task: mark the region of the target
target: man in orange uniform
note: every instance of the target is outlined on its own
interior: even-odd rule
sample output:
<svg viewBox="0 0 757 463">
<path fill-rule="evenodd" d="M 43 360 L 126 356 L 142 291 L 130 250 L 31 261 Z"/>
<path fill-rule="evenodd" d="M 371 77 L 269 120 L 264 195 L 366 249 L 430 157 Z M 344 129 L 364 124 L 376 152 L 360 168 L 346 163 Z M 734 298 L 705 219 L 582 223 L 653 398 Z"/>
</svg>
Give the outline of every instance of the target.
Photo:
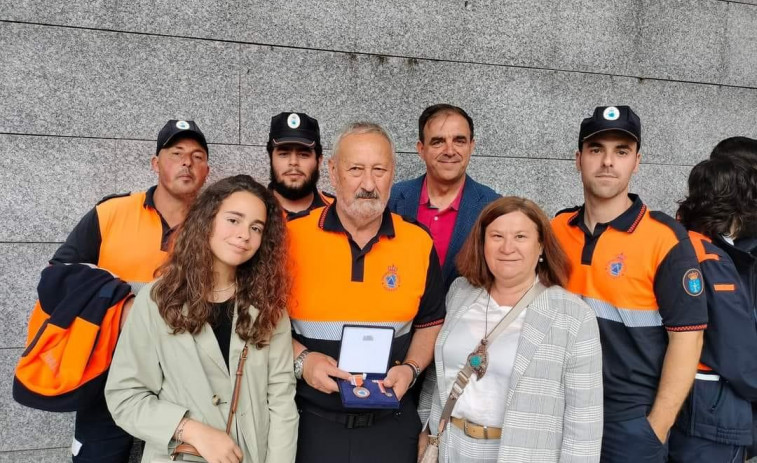
<svg viewBox="0 0 757 463">
<path fill-rule="evenodd" d="M 115 195 L 104 198 L 79 221 L 64 243 L 54 254 L 50 264 L 88 263 L 104 269 L 130 284 L 134 293 L 154 278 L 153 273 L 163 262 L 169 249 L 172 233 L 183 221 L 209 172 L 207 143 L 203 134 L 193 121 L 169 120 L 159 133 L 156 152 L 151 161 L 152 169 L 158 176 L 158 184 L 143 192 Z M 74 463 L 105 462 L 127 462 L 133 438 L 114 424 L 102 394 L 92 398 L 91 406 L 77 411 L 72 454 Z M 131 301 L 124 306 L 121 322 L 126 318 Z"/>
<path fill-rule="evenodd" d="M 293 324 L 294 370 L 298 381 L 296 399 L 300 414 L 297 463 L 416 462 L 417 442 L 421 427 L 415 402 L 407 391 L 431 361 L 435 341 L 444 319 L 444 294 L 439 263 L 430 235 L 424 228 L 390 212 L 387 207 L 395 166 L 394 146 L 384 129 L 373 123 L 354 123 L 341 133 L 334 147 L 334 155 L 329 161 L 329 173 L 337 197 L 332 204 L 309 212 L 288 222 L 293 286 L 289 312 Z M 353 324 L 390 327 L 395 329 L 385 386 L 392 388 L 400 402 L 400 410 L 346 408 L 340 399 L 336 379 L 349 379 L 349 374 L 337 367 L 342 327 Z"/>
<path fill-rule="evenodd" d="M 601 460 L 608 463 L 627 462 L 663 462 L 667 460 L 667 436 L 693 382 L 702 346 L 702 331 L 707 325 L 707 309 L 702 278 L 695 252 L 683 227 L 664 213 L 649 210 L 638 196 L 629 194 L 629 181 L 640 164 L 641 123 L 639 117 L 627 106 L 597 107 L 592 116 L 582 121 L 579 137 L 579 149 L 576 153 L 576 168 L 581 173 L 585 202 L 583 206 L 560 212 L 553 221 L 554 230 L 572 265 L 572 272 L 567 289 L 581 296 L 595 311 L 599 324 L 603 354 L 604 400 L 604 428 Z"/>
</svg>

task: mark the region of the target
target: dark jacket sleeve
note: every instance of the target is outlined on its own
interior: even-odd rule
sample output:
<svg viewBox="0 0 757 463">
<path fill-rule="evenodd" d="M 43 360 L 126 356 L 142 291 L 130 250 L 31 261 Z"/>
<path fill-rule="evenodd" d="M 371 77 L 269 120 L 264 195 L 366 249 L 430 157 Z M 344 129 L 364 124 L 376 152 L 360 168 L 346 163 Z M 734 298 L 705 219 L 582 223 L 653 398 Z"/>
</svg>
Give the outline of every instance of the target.
<svg viewBox="0 0 757 463">
<path fill-rule="evenodd" d="M 99 252 L 101 244 L 101 236 L 98 217 L 96 207 L 85 214 L 68 236 L 64 244 L 60 246 L 49 263 L 84 263 L 97 264 L 99 260 Z"/>
<path fill-rule="evenodd" d="M 757 332 L 752 316 L 747 288 L 743 285 L 735 266 L 725 253 L 718 250 L 719 259 L 707 259 L 700 264 L 704 275 L 705 288 L 708 304 L 709 320 L 705 335 L 702 362 L 711 368 L 730 384 L 739 396 L 750 401 L 757 401 Z M 708 251 L 712 252 L 713 245 Z"/>
</svg>

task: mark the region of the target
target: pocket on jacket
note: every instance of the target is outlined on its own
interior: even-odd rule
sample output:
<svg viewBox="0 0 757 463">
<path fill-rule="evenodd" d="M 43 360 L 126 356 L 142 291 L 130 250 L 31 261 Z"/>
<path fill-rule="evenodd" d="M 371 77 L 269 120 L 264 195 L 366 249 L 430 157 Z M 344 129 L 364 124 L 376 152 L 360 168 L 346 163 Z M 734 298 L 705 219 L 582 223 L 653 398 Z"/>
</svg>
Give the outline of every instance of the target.
<svg viewBox="0 0 757 463">
<path fill-rule="evenodd" d="M 695 409 L 693 412 L 697 421 L 716 424 L 715 416 L 717 411 L 721 408 L 724 401 L 724 381 L 720 380 L 716 381 L 708 380 L 696 379 L 693 385 L 691 394 Z"/>
<path fill-rule="evenodd" d="M 727 382 L 721 379 L 717 381 L 711 381 L 696 379 L 691 396 L 693 398 L 692 417 L 689 427 L 691 435 L 713 439 L 717 438 L 719 442 L 735 445 L 745 445 L 751 436 L 752 419 L 752 411 L 749 402 L 737 395 Z"/>
<path fill-rule="evenodd" d="M 714 396 L 711 401 L 710 410 L 714 412 L 719 406 L 722 402 L 724 390 L 724 381 L 721 380 L 716 383 L 717 387 L 716 386 Z"/>
</svg>

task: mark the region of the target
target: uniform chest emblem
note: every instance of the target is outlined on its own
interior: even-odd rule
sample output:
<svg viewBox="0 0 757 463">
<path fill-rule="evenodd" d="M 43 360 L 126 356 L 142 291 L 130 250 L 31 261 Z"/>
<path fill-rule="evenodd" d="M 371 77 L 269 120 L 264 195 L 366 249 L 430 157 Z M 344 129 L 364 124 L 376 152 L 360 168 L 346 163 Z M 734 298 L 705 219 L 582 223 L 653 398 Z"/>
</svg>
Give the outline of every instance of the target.
<svg viewBox="0 0 757 463">
<path fill-rule="evenodd" d="M 703 291 L 703 282 L 701 274 L 698 269 L 690 269 L 684 274 L 683 281 L 683 286 L 685 291 L 691 296 L 699 296 Z"/>
<path fill-rule="evenodd" d="M 625 272 L 625 265 L 624 261 L 625 257 L 622 253 L 607 263 L 606 269 L 609 275 L 615 278 L 622 276 Z"/>
<path fill-rule="evenodd" d="M 396 266 L 390 265 L 385 273 L 382 278 L 382 283 L 383 287 L 387 290 L 392 291 L 396 290 L 399 286 L 399 277 Z"/>
</svg>

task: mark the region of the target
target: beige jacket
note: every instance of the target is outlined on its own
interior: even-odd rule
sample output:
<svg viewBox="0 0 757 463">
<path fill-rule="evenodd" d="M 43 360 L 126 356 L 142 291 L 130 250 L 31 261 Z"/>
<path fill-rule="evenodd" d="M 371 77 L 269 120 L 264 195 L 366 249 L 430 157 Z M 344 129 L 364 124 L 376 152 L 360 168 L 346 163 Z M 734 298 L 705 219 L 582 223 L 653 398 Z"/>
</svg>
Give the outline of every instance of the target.
<svg viewBox="0 0 757 463">
<path fill-rule="evenodd" d="M 116 423 L 126 431 L 146 442 L 142 463 L 150 462 L 154 456 L 166 455 L 173 446 L 172 435 L 184 415 L 224 431 L 235 379 L 235 372 L 243 345 L 239 337 L 232 334 L 229 358 L 231 373 L 227 367 L 213 332 L 208 324 L 197 336 L 186 333 L 174 335 L 159 314 L 157 306 L 150 297 L 151 283 L 139 292 L 122 332 L 114 356 L 105 390 L 107 403 Z M 295 458 L 298 421 L 298 415 L 294 401 L 295 381 L 293 374 L 290 320 L 285 316 L 278 324 L 269 346 L 259 350 L 251 346 L 245 366 L 232 437 L 244 452 L 244 462 L 293 462 Z M 254 320 L 258 310 L 249 307 Z M 214 405 L 214 396 L 220 397 L 220 404 Z M 232 322 L 236 325 L 236 311 Z"/>
</svg>

